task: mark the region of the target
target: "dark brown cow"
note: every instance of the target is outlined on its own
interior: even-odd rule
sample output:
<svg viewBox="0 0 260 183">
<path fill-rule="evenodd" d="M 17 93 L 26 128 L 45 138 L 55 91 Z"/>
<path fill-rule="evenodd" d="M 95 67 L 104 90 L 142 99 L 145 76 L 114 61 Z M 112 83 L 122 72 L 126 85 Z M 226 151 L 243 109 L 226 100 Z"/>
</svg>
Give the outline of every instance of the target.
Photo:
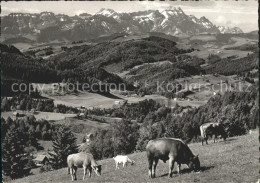
<svg viewBox="0 0 260 183">
<path fill-rule="evenodd" d="M 214 136 L 214 144 L 216 140 L 216 137 L 220 135 L 223 139 L 225 141 L 227 137 L 227 135 L 222 124 L 218 123 L 205 123 L 200 126 L 200 131 L 202 139 L 202 146 L 204 141 L 205 141 L 207 145 L 209 143 L 207 142 L 209 135 L 210 137 Z"/>
<path fill-rule="evenodd" d="M 180 168 L 181 164 L 187 164 L 192 170 L 199 171 L 200 167 L 200 162 L 198 158 L 198 154 L 196 157 L 189 148 L 182 140 L 173 138 L 161 138 L 159 139 L 149 141 L 146 147 L 147 156 L 149 165 L 149 176 L 152 178 L 156 177 L 155 176 L 155 172 L 158 161 L 160 158 L 165 164 L 168 159 L 169 161 L 169 177 L 173 176 L 172 175 L 172 171 L 174 167 L 174 163 L 177 162 L 178 166 L 178 173 L 180 173 Z"/>
</svg>

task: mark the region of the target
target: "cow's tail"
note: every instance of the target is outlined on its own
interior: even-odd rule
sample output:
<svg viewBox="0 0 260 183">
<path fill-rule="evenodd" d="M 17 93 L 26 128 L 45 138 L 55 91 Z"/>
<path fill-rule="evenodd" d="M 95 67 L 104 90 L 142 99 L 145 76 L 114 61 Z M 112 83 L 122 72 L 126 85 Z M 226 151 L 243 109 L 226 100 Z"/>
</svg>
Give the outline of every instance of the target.
<svg viewBox="0 0 260 183">
<path fill-rule="evenodd" d="M 201 126 L 200 129 L 201 137 L 204 138 L 205 138 L 205 132 L 203 128 L 203 126 Z"/>
</svg>

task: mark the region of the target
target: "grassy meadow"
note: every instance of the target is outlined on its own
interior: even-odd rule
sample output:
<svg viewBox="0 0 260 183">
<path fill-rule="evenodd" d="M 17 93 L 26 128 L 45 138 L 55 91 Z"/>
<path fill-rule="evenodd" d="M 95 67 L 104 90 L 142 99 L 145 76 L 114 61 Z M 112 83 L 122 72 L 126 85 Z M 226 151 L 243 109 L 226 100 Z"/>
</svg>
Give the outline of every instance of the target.
<svg viewBox="0 0 260 183">
<path fill-rule="evenodd" d="M 199 158 L 201 163 L 201 172 L 197 173 L 191 172 L 186 165 L 182 165 L 182 175 L 176 175 L 176 166 L 174 169 L 174 174 L 172 178 L 168 178 L 168 160 L 166 164 L 161 161 L 158 163 L 155 180 L 148 177 L 148 164 L 145 152 L 137 153 L 129 155 L 129 158 L 136 161 L 136 165 L 132 166 L 127 166 L 124 170 L 121 166 L 119 170 L 115 170 L 115 163 L 113 159 L 108 159 L 97 162 L 102 165 L 102 176 L 100 177 L 95 175 L 90 178 L 88 178 L 84 181 L 82 180 L 83 174 L 83 170 L 79 169 L 77 173 L 78 178 L 77 182 L 154 182 L 177 182 L 188 183 L 192 182 L 207 183 L 212 182 L 221 183 L 219 182 L 228 183 L 238 182 L 241 183 L 257 182 L 259 175 L 259 170 L 258 131 L 252 131 L 254 133 L 243 136 L 228 138 L 225 142 L 221 140 L 215 144 L 211 141 L 209 141 L 209 145 L 202 146 L 201 143 L 188 144 L 194 154 L 199 154 Z M 30 176 L 12 181 L 13 183 L 24 182 L 22 183 L 47 182 L 53 182 L 57 183 L 62 182 L 71 182 L 71 177 L 67 173 L 67 168 L 63 168 L 58 170 Z"/>
</svg>

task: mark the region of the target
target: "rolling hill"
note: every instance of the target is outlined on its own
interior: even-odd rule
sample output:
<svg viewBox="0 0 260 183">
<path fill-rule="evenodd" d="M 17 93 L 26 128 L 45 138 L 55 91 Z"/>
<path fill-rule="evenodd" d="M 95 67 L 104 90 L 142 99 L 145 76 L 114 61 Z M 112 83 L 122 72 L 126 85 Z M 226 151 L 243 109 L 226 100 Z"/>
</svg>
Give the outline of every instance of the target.
<svg viewBox="0 0 260 183">
<path fill-rule="evenodd" d="M 125 81 L 118 76 L 114 74 L 112 74 L 101 68 L 89 68 L 85 67 L 85 69 L 80 68 L 80 65 L 76 65 L 76 63 L 71 62 L 66 64 L 66 62 L 62 62 L 62 66 L 54 66 L 49 62 L 40 58 L 34 58 L 25 55 L 13 46 L 9 46 L 2 44 L 0 45 L 2 56 L 2 63 L 1 61 L 2 70 L 1 74 L 2 80 L 2 86 L 7 86 L 9 85 L 4 83 L 11 83 L 10 79 L 13 80 L 18 80 L 27 82 L 50 83 L 56 82 L 60 82 L 65 79 L 67 81 L 73 83 L 77 81 L 80 82 L 96 83 L 101 82 L 116 83 L 114 84 L 126 83 L 127 89 L 133 89 L 133 87 L 125 82 Z"/>
</svg>

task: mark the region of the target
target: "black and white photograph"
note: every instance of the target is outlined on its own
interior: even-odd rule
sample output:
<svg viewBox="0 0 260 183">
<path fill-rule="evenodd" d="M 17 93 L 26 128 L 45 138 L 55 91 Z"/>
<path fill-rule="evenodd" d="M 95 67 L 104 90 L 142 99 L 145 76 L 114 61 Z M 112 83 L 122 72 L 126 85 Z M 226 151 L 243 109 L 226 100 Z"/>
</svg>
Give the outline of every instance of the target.
<svg viewBox="0 0 260 183">
<path fill-rule="evenodd" d="M 158 1 L 1 1 L 1 30 L 0 39 L 1 61 L 1 141 L 2 183 L 67 183 L 71 182 L 142 183 L 150 182 L 159 183 L 173 182 L 188 183 L 260 183 L 259 110 L 259 51 L 258 0 L 238 1 L 233 0 L 225 1 L 206 0 L 202 1 Z"/>
</svg>

